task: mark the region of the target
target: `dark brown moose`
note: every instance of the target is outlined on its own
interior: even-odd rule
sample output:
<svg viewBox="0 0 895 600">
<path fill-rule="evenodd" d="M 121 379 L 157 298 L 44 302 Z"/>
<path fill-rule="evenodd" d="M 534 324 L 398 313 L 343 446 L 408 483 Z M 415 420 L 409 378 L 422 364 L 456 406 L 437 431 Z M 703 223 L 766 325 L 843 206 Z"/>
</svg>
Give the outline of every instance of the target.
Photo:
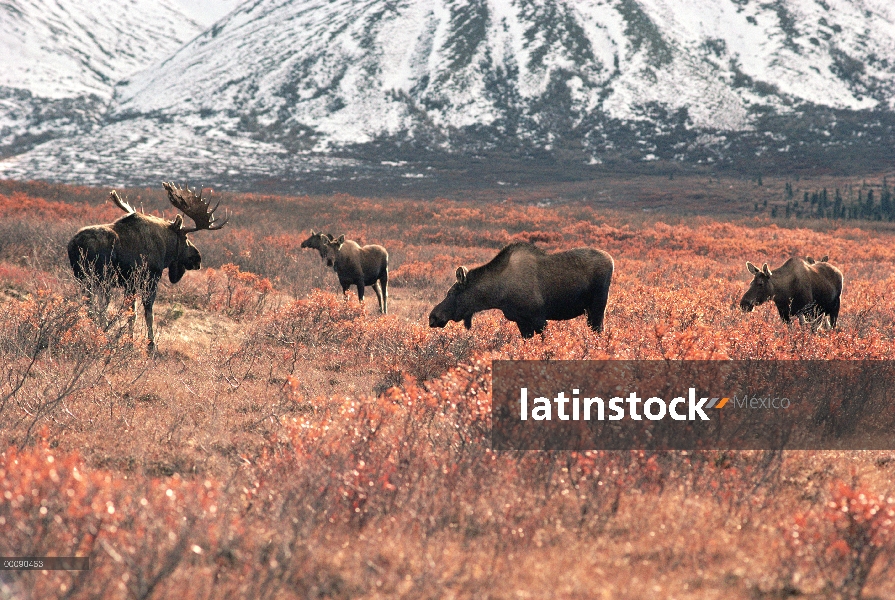
<svg viewBox="0 0 895 600">
<path fill-rule="evenodd" d="M 332 234 L 320 232 L 315 232 L 312 228 L 310 237 L 303 241 L 300 246 L 302 249 L 309 248 L 317 250 L 322 260 L 326 261 L 325 245 L 335 239 Z M 331 263 L 326 266 L 333 266 Z"/>
<path fill-rule="evenodd" d="M 449 290 L 443 301 L 433 308 L 429 316 L 430 327 L 443 327 L 450 321 L 463 321 L 466 328 L 470 328 L 474 313 L 491 309 L 500 309 L 508 320 L 516 323 L 523 338 L 531 338 L 536 333 L 543 333 L 547 320 L 568 320 L 586 313 L 589 326 L 597 332 L 603 331 L 604 315 L 614 266 L 613 259 L 605 252 L 589 248 L 582 248 L 550 254 L 527 242 L 516 242 L 505 247 L 488 264 L 469 270 L 461 265 L 456 272 L 457 280 Z"/>
<path fill-rule="evenodd" d="M 171 203 L 194 221 L 196 227 L 184 227 L 182 215 L 178 214 L 170 221 L 160 217 L 138 213 L 113 190 L 109 198 L 127 214 L 112 223 L 85 227 L 78 231 L 68 245 L 68 255 L 75 277 L 86 283 L 104 282 L 115 287 L 123 287 L 127 298 L 136 301 L 137 295 L 141 295 L 150 347 L 154 345 L 153 319 L 153 306 L 157 292 L 157 285 L 164 269 L 168 268 L 168 277 L 172 284 L 178 283 L 187 270 L 200 269 L 201 255 L 186 235 L 199 230 L 217 230 L 224 226 L 228 219 L 216 220 L 213 214 L 217 207 L 210 208 L 207 200 L 188 187 L 181 189 L 172 183 L 162 182 Z M 88 293 L 92 295 L 96 292 L 88 287 Z"/>
<path fill-rule="evenodd" d="M 840 309 L 840 300 L 843 283 L 843 276 L 840 270 L 827 262 L 828 256 L 815 263 L 795 257 L 790 259 L 781 266 L 771 271 L 766 262 L 760 270 L 749 261 L 746 266 L 754 278 L 749 288 L 740 301 L 740 307 L 743 311 L 750 312 L 757 306 L 772 299 L 783 322 L 789 323 L 792 317 L 814 316 L 815 326 L 819 324 L 818 319 L 829 318 L 830 327 L 835 327 Z"/>
<path fill-rule="evenodd" d="M 366 245 L 362 247 L 352 240 L 346 240 L 343 234 L 336 240 L 324 242 L 324 256 L 328 266 L 332 266 L 336 273 L 344 293 L 348 291 L 351 285 L 357 286 L 359 300 L 363 303 L 365 286 L 372 286 L 377 296 L 380 310 L 383 314 L 387 314 L 388 304 L 388 251 L 380 245 Z"/>
</svg>

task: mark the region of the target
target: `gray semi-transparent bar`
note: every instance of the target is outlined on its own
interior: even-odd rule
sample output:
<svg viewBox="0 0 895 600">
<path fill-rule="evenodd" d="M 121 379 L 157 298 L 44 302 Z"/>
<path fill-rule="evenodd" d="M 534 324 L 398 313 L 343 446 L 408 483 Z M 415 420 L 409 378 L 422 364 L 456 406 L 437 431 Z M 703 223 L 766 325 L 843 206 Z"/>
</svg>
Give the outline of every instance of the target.
<svg viewBox="0 0 895 600">
<path fill-rule="evenodd" d="M 740 450 L 826 449 L 895 450 L 895 361 L 785 361 L 739 360 L 735 361 L 493 361 L 492 448 L 499 450 Z"/>
<path fill-rule="evenodd" d="M 89 557 L 60 557 L 56 556 L 50 557 L 31 557 L 0 557 L 0 570 L 89 570 Z"/>
</svg>

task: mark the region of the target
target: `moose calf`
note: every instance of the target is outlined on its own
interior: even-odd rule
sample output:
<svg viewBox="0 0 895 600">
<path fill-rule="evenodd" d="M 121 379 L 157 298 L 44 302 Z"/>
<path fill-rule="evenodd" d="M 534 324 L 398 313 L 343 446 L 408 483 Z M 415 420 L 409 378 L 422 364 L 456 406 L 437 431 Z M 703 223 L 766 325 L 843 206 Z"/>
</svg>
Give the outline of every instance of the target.
<svg viewBox="0 0 895 600">
<path fill-rule="evenodd" d="M 386 314 L 388 305 L 388 253 L 384 247 L 377 245 L 367 245 L 362 247 L 352 240 L 347 240 L 344 235 L 335 240 L 321 240 L 324 247 L 323 252 L 328 265 L 333 267 L 336 272 L 344 293 L 348 291 L 351 285 L 357 286 L 359 300 L 363 302 L 365 286 L 372 286 L 377 296 L 381 313 Z"/>
</svg>

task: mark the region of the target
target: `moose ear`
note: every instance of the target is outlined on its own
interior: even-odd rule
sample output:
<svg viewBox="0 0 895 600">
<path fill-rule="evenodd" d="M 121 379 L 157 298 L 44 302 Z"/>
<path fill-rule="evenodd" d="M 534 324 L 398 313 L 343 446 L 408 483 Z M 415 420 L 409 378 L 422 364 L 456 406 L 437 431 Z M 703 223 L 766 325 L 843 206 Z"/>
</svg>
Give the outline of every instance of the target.
<svg viewBox="0 0 895 600">
<path fill-rule="evenodd" d="M 342 245 L 345 241 L 345 235 L 343 234 L 336 240 L 339 245 Z"/>
<path fill-rule="evenodd" d="M 820 262 L 828 262 L 829 258 L 829 255 L 824 255 L 820 260 Z"/>
<path fill-rule="evenodd" d="M 459 266 L 456 271 L 456 275 L 457 281 L 461 286 L 466 284 L 468 280 L 468 269 L 464 266 Z"/>
<path fill-rule="evenodd" d="M 176 284 L 181 280 L 185 273 L 186 269 L 180 262 L 175 262 L 168 266 L 168 273 L 169 279 L 172 284 Z"/>
<path fill-rule="evenodd" d="M 765 276 L 770 277 L 771 277 L 772 273 L 769 268 L 767 263 L 764 263 L 762 268 L 762 272 Z"/>
<path fill-rule="evenodd" d="M 317 233 L 313 230 L 315 229 L 311 229 L 310 232 L 310 234 L 312 237 L 317 235 Z"/>
<path fill-rule="evenodd" d="M 759 269 L 753 264 L 751 262 L 747 261 L 746 265 L 748 270 L 751 274 L 755 275 L 759 273 Z"/>
<path fill-rule="evenodd" d="M 183 226 L 183 219 L 182 215 L 178 213 L 175 217 L 170 224 L 170 228 L 175 231 L 179 231 Z"/>
<path fill-rule="evenodd" d="M 335 239 L 332 233 L 322 234 L 322 232 L 321 231 L 321 235 L 325 235 L 325 237 L 329 239 L 329 241 L 334 241 Z"/>
</svg>

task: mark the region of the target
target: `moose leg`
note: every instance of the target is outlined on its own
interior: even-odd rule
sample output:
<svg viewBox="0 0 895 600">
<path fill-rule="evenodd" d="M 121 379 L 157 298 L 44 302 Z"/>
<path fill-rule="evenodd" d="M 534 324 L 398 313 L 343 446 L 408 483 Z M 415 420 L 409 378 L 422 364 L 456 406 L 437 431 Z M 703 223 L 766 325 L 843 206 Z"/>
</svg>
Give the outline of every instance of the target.
<svg viewBox="0 0 895 600">
<path fill-rule="evenodd" d="M 363 279 L 359 279 L 355 284 L 357 286 L 358 294 L 358 298 L 361 304 L 363 304 L 364 295 L 365 283 Z"/>
<path fill-rule="evenodd" d="M 516 323 L 519 329 L 521 337 L 524 339 L 528 339 L 533 338 L 537 328 L 535 324 L 528 320 L 517 320 Z M 541 325 L 539 333 L 543 332 L 543 327 Z"/>
<path fill-rule="evenodd" d="M 148 344 L 150 348 L 154 348 L 155 344 L 154 339 L 154 322 L 153 307 L 157 292 L 157 278 L 150 278 L 146 283 L 146 288 L 144 292 L 143 299 L 144 317 L 146 322 L 147 328 Z"/>
<path fill-rule="evenodd" d="M 144 309 L 144 317 L 146 322 L 147 328 L 148 344 L 150 347 L 154 347 L 154 333 L 153 326 L 154 322 L 153 309 L 153 302 L 144 299 L 143 303 Z"/>
<path fill-rule="evenodd" d="M 347 303 L 348 297 L 347 299 L 347 294 L 349 291 L 352 284 L 352 283 L 348 281 L 344 281 L 340 279 L 340 284 L 342 288 L 343 292 L 343 298 Z"/>
<path fill-rule="evenodd" d="M 598 291 L 597 291 L 591 304 L 587 311 L 587 316 L 588 324 L 592 329 L 598 333 L 602 333 L 604 326 L 605 310 L 608 302 L 609 286 L 606 285 Z"/>
<path fill-rule="evenodd" d="M 383 273 L 380 277 L 381 288 L 382 294 L 381 309 L 383 314 L 387 314 L 388 308 L 388 272 L 387 267 Z"/>
<path fill-rule="evenodd" d="M 518 323 L 518 325 L 522 339 L 530 339 L 534 337 L 535 332 L 533 328 L 529 326 Z"/>
<path fill-rule="evenodd" d="M 775 303 L 778 310 L 778 313 L 783 322 L 789 325 L 791 322 L 791 313 L 790 306 L 789 302 L 778 302 L 780 303 Z"/>
<path fill-rule="evenodd" d="M 122 308 L 125 309 L 129 306 L 132 310 L 131 314 L 128 317 L 128 326 L 130 338 L 133 338 L 139 297 L 136 283 L 129 281 L 125 284 L 124 291 L 124 295 Z"/>
<path fill-rule="evenodd" d="M 133 338 L 137 313 L 140 300 L 138 295 L 134 294 L 133 296 L 126 296 L 125 301 L 125 306 L 128 306 L 133 310 L 128 318 L 129 332 L 130 337 Z"/>
<path fill-rule="evenodd" d="M 380 312 L 384 313 L 383 306 L 383 298 L 381 286 L 379 281 L 375 281 L 372 286 L 375 293 L 377 297 L 378 302 L 378 306 L 380 310 Z"/>
<path fill-rule="evenodd" d="M 827 312 L 829 316 L 830 326 L 831 329 L 835 328 L 837 323 L 839 310 L 840 310 L 840 298 L 837 297 L 835 300 L 826 312 Z"/>
</svg>

